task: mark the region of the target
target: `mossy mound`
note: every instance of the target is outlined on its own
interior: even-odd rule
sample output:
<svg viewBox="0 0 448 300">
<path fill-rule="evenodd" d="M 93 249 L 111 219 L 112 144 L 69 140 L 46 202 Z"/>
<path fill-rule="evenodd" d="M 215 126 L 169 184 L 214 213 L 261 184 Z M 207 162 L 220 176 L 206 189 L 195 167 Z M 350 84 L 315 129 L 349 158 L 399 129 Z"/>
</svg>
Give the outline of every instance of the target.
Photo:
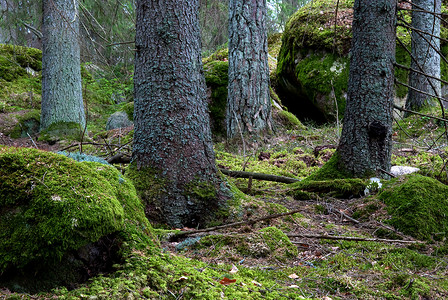
<svg viewBox="0 0 448 300">
<path fill-rule="evenodd" d="M 75 140 L 80 141 L 83 136 L 85 129 L 80 126 L 80 124 L 73 122 L 69 122 L 62 121 L 53 123 L 45 129 L 40 131 L 39 141 L 47 141 L 51 143 L 57 141 L 64 139 L 65 140 Z"/>
<path fill-rule="evenodd" d="M 378 195 L 379 199 L 385 202 L 390 218 L 387 222 L 403 233 L 410 235 L 418 239 L 425 240 L 435 239 L 439 240 L 447 237 L 448 233 L 448 186 L 445 185 L 434 179 L 417 174 L 412 174 L 405 177 L 394 179 L 387 183 Z"/>
<path fill-rule="evenodd" d="M 55 284 L 73 283 L 72 279 L 80 276 L 72 274 L 84 268 L 82 258 L 88 257 L 93 253 L 92 244 L 107 237 L 114 239 L 112 235 L 117 234 L 133 226 L 151 228 L 144 216 L 142 206 L 130 181 L 124 177 L 113 167 L 95 162 L 79 162 L 62 155 L 26 148 L 0 147 L 0 226 L 0 273 L 16 270 L 26 270 L 32 274 L 53 272 L 52 278 L 45 278 Z M 0 278 L 2 282 L 6 278 Z"/>
<path fill-rule="evenodd" d="M 287 236 L 282 231 L 275 227 L 266 227 L 254 233 L 242 235 L 241 234 L 225 235 L 211 235 L 200 238 L 196 238 L 188 239 L 178 245 L 177 249 L 181 250 L 187 247 L 198 250 L 205 249 L 209 249 L 212 245 L 214 248 L 214 252 L 219 255 L 236 251 L 241 257 L 264 258 L 274 261 L 286 262 L 288 260 L 297 257 L 298 253 L 297 247 L 293 245 Z"/>
</svg>

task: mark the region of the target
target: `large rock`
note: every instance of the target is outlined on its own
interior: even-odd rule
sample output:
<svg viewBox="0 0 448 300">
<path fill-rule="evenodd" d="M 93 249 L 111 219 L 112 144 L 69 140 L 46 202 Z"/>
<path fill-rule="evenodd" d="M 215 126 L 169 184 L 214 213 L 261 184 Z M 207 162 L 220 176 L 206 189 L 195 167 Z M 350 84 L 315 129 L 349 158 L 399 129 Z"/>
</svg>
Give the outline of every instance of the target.
<svg viewBox="0 0 448 300">
<path fill-rule="evenodd" d="M 129 119 L 128 114 L 124 111 L 119 111 L 114 113 L 108 118 L 106 126 L 106 130 L 110 130 L 119 128 L 123 128 L 128 127 L 133 125 L 133 122 Z"/>
<path fill-rule="evenodd" d="M 115 236 L 124 230 L 126 218 L 147 225 L 142 206 L 130 181 L 124 177 L 114 167 L 94 162 L 78 162 L 65 156 L 29 148 L 15 148 L 1 146 L 0 151 L 0 285 L 19 291 L 34 291 L 41 289 L 49 289 L 58 285 L 70 286 L 110 267 L 117 256 L 120 241 Z"/>
<path fill-rule="evenodd" d="M 351 40 L 351 25 L 353 10 L 349 0 L 340 1 L 338 11 L 339 18 L 336 39 L 334 35 L 334 13 L 337 2 L 326 0 L 308 4 L 293 15 L 287 24 L 282 39 L 282 46 L 279 53 L 277 67 L 278 93 L 284 105 L 301 119 L 311 119 L 320 123 L 335 120 L 337 115 L 342 116 L 345 109 L 345 101 L 349 70 L 349 60 L 348 56 Z"/>
<path fill-rule="evenodd" d="M 282 40 L 282 46 L 278 57 L 277 72 L 277 91 L 284 105 L 301 119 L 309 119 L 322 123 L 335 120 L 337 116 L 342 119 L 345 109 L 346 94 L 349 72 L 349 55 L 352 33 L 351 28 L 353 17 L 353 0 L 334 1 L 330 0 L 323 0 L 319 1 L 313 1 L 296 12 L 287 23 Z M 410 58 L 406 50 L 397 41 L 396 59 L 397 63 L 410 66 Z M 407 88 L 401 85 L 396 85 L 396 104 L 403 105 L 407 94 Z M 410 36 L 404 28 L 398 27 L 397 34 L 404 45 L 410 48 Z M 396 68 L 395 75 L 399 81 L 406 83 L 408 74 L 407 70 Z M 339 3 L 337 21 L 335 34 L 335 12 L 337 3 Z M 448 49 L 442 41 L 442 51 L 446 56 Z M 442 66 L 443 77 L 448 76 L 443 70 L 447 67 L 443 61 Z M 442 35 L 446 35 L 448 31 L 442 29 Z"/>
</svg>

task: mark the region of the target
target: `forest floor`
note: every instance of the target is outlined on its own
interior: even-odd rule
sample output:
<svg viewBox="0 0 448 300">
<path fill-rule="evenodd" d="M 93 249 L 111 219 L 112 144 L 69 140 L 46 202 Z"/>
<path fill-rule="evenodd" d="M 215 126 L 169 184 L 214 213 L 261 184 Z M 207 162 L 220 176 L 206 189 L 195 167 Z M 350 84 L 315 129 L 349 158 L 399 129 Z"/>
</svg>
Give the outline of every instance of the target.
<svg viewBox="0 0 448 300">
<path fill-rule="evenodd" d="M 386 205 L 373 195 L 350 195 L 346 197 L 336 197 L 330 193 L 316 194 L 308 199 L 301 199 L 294 194 L 294 185 L 279 183 L 235 178 L 227 178 L 245 194 L 241 203 L 242 210 L 238 218 L 228 221 L 254 220 L 275 214 L 298 210 L 294 215 L 269 219 L 185 237 L 173 240 L 173 230 L 156 229 L 163 251 L 174 257 L 186 257 L 197 270 L 209 269 L 219 274 L 210 288 L 220 284 L 230 292 L 229 285 L 247 286 L 247 290 L 252 294 L 251 299 L 402 299 L 448 299 L 448 250 L 445 232 L 438 240 L 419 241 L 392 228 L 387 222 L 389 217 Z M 302 179 L 321 167 L 330 157 L 338 140 L 338 128 L 331 126 L 316 127 L 310 126 L 305 130 L 282 131 L 260 143 L 233 143 L 219 142 L 215 144 L 218 166 L 222 168 L 280 175 Z M 426 175 L 443 173 L 445 146 L 441 143 L 427 151 L 422 147 L 437 139 L 439 127 L 430 125 L 431 121 L 425 119 L 426 132 L 424 136 L 417 134 L 419 140 L 404 140 L 400 134 L 395 135 L 394 162 L 400 164 L 407 160 L 410 165 L 420 167 Z M 117 149 L 130 155 L 131 144 L 124 143 L 131 128 L 106 132 L 87 142 L 82 147 L 91 154 L 104 157 L 113 155 Z M 30 147 L 50 151 L 77 151 L 80 147 L 78 142 L 62 141 L 51 145 L 32 138 L 13 139 L 0 134 L 0 144 L 18 147 Z M 269 242 L 253 238 L 259 231 L 267 227 L 275 227 L 286 234 L 298 252 L 294 256 L 286 255 L 282 245 L 269 249 Z M 58 293 L 37 295 L 17 294 L 4 289 L 0 293 L 0 299 L 30 299 L 65 298 Z M 184 299 L 187 287 L 158 291 L 160 299 Z M 159 299 L 145 296 L 144 289 L 133 292 L 134 298 L 149 299 Z M 247 296 L 233 296 L 224 291 L 221 295 L 221 299 L 242 299 Z M 98 299 L 79 294 L 70 299 Z M 170 279 L 174 282 L 189 281 L 186 276 Z M 182 274 L 191 274 L 186 271 L 178 271 Z M 195 231 L 184 227 L 183 231 Z"/>
</svg>

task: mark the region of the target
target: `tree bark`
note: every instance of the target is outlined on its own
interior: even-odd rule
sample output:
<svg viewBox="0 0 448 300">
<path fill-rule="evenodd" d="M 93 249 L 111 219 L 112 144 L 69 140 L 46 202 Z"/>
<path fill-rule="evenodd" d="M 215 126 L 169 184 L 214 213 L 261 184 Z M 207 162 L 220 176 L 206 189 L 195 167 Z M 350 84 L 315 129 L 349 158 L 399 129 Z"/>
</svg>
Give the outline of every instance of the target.
<svg viewBox="0 0 448 300">
<path fill-rule="evenodd" d="M 440 40 L 432 36 L 440 36 L 440 20 L 436 15 L 427 12 L 441 14 L 441 0 L 413 0 L 412 22 L 411 23 L 413 27 L 429 34 L 426 34 L 413 30 L 411 36 L 411 50 L 412 54 L 411 65 L 411 69 L 417 70 L 434 77 L 440 78 L 440 55 L 436 52 L 440 50 Z M 434 95 L 434 97 L 441 96 L 441 82 L 435 79 L 428 78 L 422 74 L 411 70 L 409 76 L 409 85 L 428 94 L 421 93 L 410 88 L 408 94 L 406 104 L 406 108 L 410 110 L 420 110 L 424 107 L 434 105 L 437 103 L 436 99 L 426 94 Z M 423 13 L 422 9 L 429 11 Z M 433 47 L 430 46 L 429 41 Z"/>
<path fill-rule="evenodd" d="M 393 64 L 395 55 L 395 38 L 396 0 L 375 0 L 369 1 L 355 0 L 354 7 L 353 36 L 346 110 L 340 144 L 338 148 L 340 168 L 347 171 L 354 177 L 380 176 L 385 174 L 379 170 L 389 171 L 391 166 L 392 129 L 394 92 L 393 88 L 394 78 Z"/>
<path fill-rule="evenodd" d="M 198 14 L 198 0 L 171 0 L 161 1 L 139 0 L 137 6 L 135 77 L 134 123 L 135 127 L 132 164 L 136 169 L 133 179 L 141 180 L 138 174 L 153 174 L 153 178 L 144 178 L 148 182 L 154 180 L 160 183 L 160 188 L 151 195 L 146 189 L 150 189 L 152 185 L 136 184 L 136 188 L 146 203 L 148 217 L 164 222 L 174 227 L 190 227 L 203 226 L 207 219 L 226 202 L 229 193 L 219 177 L 212 144 L 206 100 L 206 87 L 202 68 L 200 36 Z"/>
<path fill-rule="evenodd" d="M 60 122 L 75 123 L 84 129 L 85 123 L 85 117 L 82 94 L 80 62 L 79 31 L 78 9 L 74 5 L 74 0 L 43 0 L 43 37 L 42 44 L 43 48 L 42 67 L 42 81 L 41 130 L 46 129 L 52 124 Z"/>
<path fill-rule="evenodd" d="M 248 1 L 238 0 L 231 0 L 229 6 L 229 69 L 228 102 L 226 114 L 227 135 L 230 139 L 241 134 L 254 134 L 272 129 L 271 120 L 271 106 L 269 90 L 269 76 L 266 23 L 266 0 L 252 0 Z"/>
</svg>

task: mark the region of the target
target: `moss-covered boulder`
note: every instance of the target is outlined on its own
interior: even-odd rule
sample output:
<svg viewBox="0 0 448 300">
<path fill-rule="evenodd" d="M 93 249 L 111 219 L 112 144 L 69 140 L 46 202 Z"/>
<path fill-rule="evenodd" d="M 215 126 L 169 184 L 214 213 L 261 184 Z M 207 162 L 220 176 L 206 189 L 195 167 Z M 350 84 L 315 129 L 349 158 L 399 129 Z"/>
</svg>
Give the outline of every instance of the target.
<svg viewBox="0 0 448 300">
<path fill-rule="evenodd" d="M 0 250 L 0 285 L 10 285 L 17 290 L 42 287 L 49 288 L 59 285 L 69 285 L 87 278 L 88 272 L 95 273 L 95 268 L 88 264 L 105 256 L 113 260 L 118 252 L 120 243 L 118 237 L 126 228 L 132 224 L 142 227 L 151 228 L 145 218 L 142 206 L 130 181 L 124 177 L 112 166 L 94 162 L 78 162 L 65 156 L 48 152 L 25 148 L 0 147 Z M 113 253 L 105 254 L 106 249 L 114 249 Z M 35 284 L 40 277 L 46 282 Z M 103 263 L 111 267 L 111 260 Z"/>
<path fill-rule="evenodd" d="M 336 120 L 336 116 L 342 119 L 345 109 L 346 94 L 349 72 L 349 51 L 351 46 L 353 13 L 353 0 L 334 1 L 330 0 L 317 0 L 311 2 L 300 9 L 292 16 L 286 25 L 282 40 L 282 46 L 278 55 L 277 74 L 277 91 L 284 105 L 301 119 L 311 119 L 319 123 Z M 405 28 L 398 26 L 397 35 L 402 43 L 397 42 L 396 55 L 396 62 L 402 65 L 410 66 L 410 59 L 407 50 L 403 48 L 401 44 L 410 49 L 410 36 Z M 402 104 L 406 98 L 407 87 L 396 84 L 396 104 Z M 395 75 L 400 82 L 407 83 L 408 70 L 396 68 Z M 448 54 L 448 44 L 442 41 L 441 48 L 445 56 Z M 400 16 L 410 23 L 410 12 L 402 12 Z M 446 73 L 446 63 L 442 61 L 442 80 Z M 446 36 L 448 32 L 446 28 L 442 28 L 442 37 Z M 335 10 L 338 10 L 337 20 L 335 25 Z M 442 11 L 446 11 L 445 5 Z"/>
<path fill-rule="evenodd" d="M 448 235 L 448 186 L 434 179 L 417 174 L 413 174 L 403 177 L 394 179 L 384 186 L 382 190 L 377 197 L 386 204 L 390 219 L 385 221 L 400 231 L 419 239 L 426 240 L 434 239 L 439 240 L 446 238 Z"/>
<path fill-rule="evenodd" d="M 42 52 L 37 49 L 24 47 L 13 45 L 6 45 L 0 44 L 0 113 L 16 111 L 24 109 L 40 109 L 41 87 Z"/>
<path fill-rule="evenodd" d="M 0 132 L 13 138 L 16 138 L 32 136 L 38 134 L 40 125 L 40 110 L 33 109 L 31 110 L 22 110 L 17 112 L 5 113 L 0 113 Z"/>
<path fill-rule="evenodd" d="M 219 50 L 210 56 L 204 59 L 204 70 L 206 83 L 207 87 L 208 103 L 210 114 L 212 134 L 216 137 L 226 137 L 226 127 L 225 122 L 227 98 L 228 93 L 227 89 L 228 81 L 228 48 Z"/>
<path fill-rule="evenodd" d="M 350 48 L 351 38 L 351 23 L 353 11 L 353 0 L 344 0 L 339 2 L 338 16 L 342 15 L 336 26 L 336 37 L 334 33 L 334 12 L 336 8 L 336 2 L 328 0 L 313 1 L 296 12 L 287 23 L 282 40 L 282 46 L 278 58 L 277 71 L 278 91 L 284 105 L 301 119 L 312 119 L 319 122 L 335 120 L 337 113 L 342 116 L 345 109 L 345 101 L 348 78 L 349 66 L 348 52 Z"/>
</svg>

